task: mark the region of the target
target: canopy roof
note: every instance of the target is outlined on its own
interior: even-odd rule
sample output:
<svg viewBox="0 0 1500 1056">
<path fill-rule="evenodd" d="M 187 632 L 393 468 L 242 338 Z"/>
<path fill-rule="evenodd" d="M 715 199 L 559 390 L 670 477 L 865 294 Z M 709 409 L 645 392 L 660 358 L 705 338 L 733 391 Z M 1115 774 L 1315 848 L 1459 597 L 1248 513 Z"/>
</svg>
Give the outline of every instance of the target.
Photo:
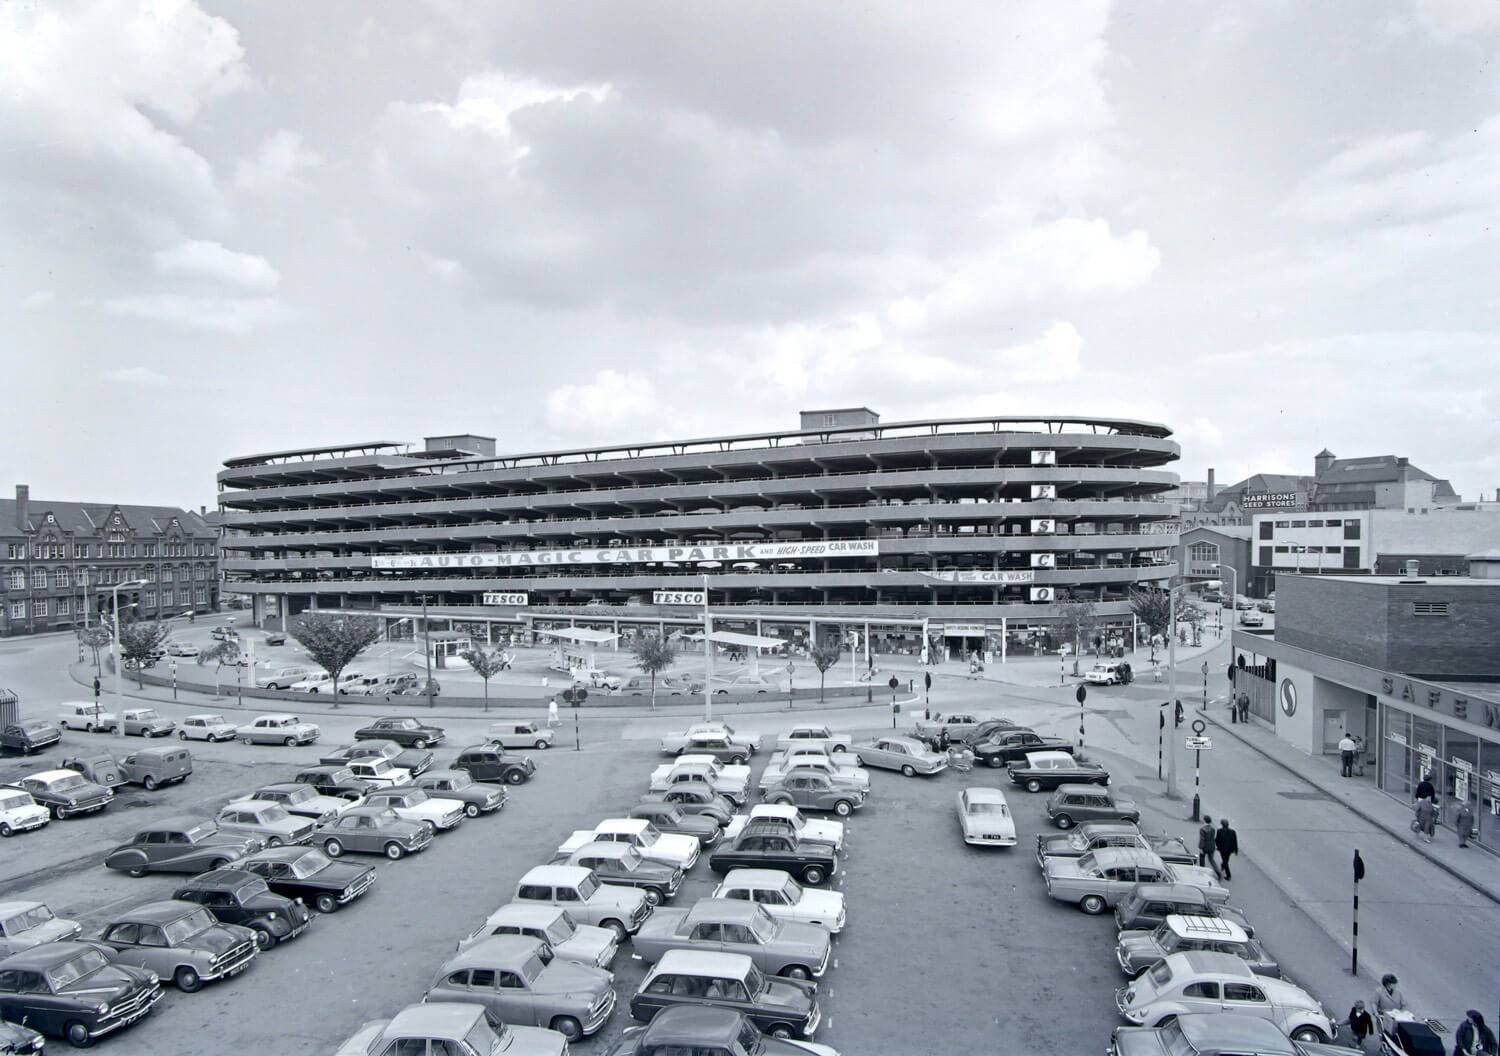
<svg viewBox="0 0 1500 1056">
<path fill-rule="evenodd" d="M 781 638 L 725 631 L 714 631 L 709 636 L 712 641 L 719 644 L 761 648 L 780 648 L 785 645 L 785 640 Z M 703 633 L 683 634 L 684 639 L 700 642 L 704 637 Z"/>
<path fill-rule="evenodd" d="M 535 633 L 577 642 L 593 644 L 604 644 L 619 638 L 619 634 L 599 629 L 572 627 L 574 628 L 545 629 L 537 629 Z"/>
</svg>

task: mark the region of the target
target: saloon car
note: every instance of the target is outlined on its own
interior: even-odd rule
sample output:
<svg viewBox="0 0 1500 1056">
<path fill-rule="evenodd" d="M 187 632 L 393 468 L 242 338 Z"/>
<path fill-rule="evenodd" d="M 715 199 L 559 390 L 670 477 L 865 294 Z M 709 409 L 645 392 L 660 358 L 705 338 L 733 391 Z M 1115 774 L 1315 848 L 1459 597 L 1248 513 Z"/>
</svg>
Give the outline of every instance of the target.
<svg viewBox="0 0 1500 1056">
<path fill-rule="evenodd" d="M 725 739 L 743 748 L 745 755 L 753 755 L 757 746 L 753 737 L 739 734 L 726 722 L 708 722 L 693 725 L 681 732 L 667 734 L 661 739 L 660 746 L 662 752 L 671 755 L 679 755 L 689 751 L 688 745 L 696 739 L 702 737 Z"/>
<path fill-rule="evenodd" d="M 685 1052 L 697 1056 L 838 1056 L 837 1050 L 817 1043 L 772 1037 L 765 1034 L 742 1013 L 731 1009 L 706 1006 L 683 1005 L 662 1010 L 648 1025 L 628 1027 L 603 1056 L 682 1056 Z"/>
<path fill-rule="evenodd" d="M 1213 916 L 1234 922 L 1252 938 L 1256 932 L 1239 909 L 1215 898 L 1205 888 L 1185 883 L 1150 882 L 1137 884 L 1115 907 L 1115 921 L 1118 931 L 1145 930 L 1153 929 L 1174 913 L 1196 916 Z"/>
<path fill-rule="evenodd" d="M 768 868 L 790 873 L 810 885 L 822 884 L 837 871 L 837 858 L 832 844 L 817 841 L 801 839 L 787 829 L 785 823 L 751 822 L 736 839 L 725 841 L 709 855 L 710 869 L 720 875 L 739 868 Z"/>
<path fill-rule="evenodd" d="M 108 806 L 115 796 L 111 789 L 88 780 L 74 770 L 58 769 L 33 774 L 21 779 L 16 787 L 28 793 L 35 802 L 48 810 L 54 820 L 60 820 L 76 815 L 101 810 Z"/>
<path fill-rule="evenodd" d="M 698 860 L 700 852 L 699 841 L 693 837 L 663 833 L 648 821 L 632 818 L 612 818 L 603 820 L 591 830 L 576 830 L 558 849 L 558 854 L 569 854 L 585 844 L 596 841 L 621 843 L 632 847 L 644 858 L 685 871 L 691 869 Z"/>
<path fill-rule="evenodd" d="M 375 786 L 356 777 L 348 767 L 319 765 L 302 769 L 294 776 L 293 783 L 306 784 L 320 795 L 351 801 L 362 799 L 365 793 Z"/>
<path fill-rule="evenodd" d="M 711 756 L 683 754 L 674 763 L 664 763 L 652 772 L 649 787 L 650 792 L 664 792 L 674 785 L 689 782 L 703 782 L 738 805 L 744 803 L 748 796 L 750 773 L 748 765 L 722 766 Z"/>
<path fill-rule="evenodd" d="M 453 769 L 466 771 L 474 781 L 518 785 L 529 780 L 535 772 L 535 764 L 532 759 L 507 754 L 499 745 L 483 744 L 463 748 L 452 765 Z"/>
<path fill-rule="evenodd" d="M 632 1017 L 646 1023 L 665 1009 L 685 1006 L 727 1008 L 741 1013 L 760 1029 L 776 1038 L 812 1037 L 821 1022 L 821 1012 L 815 997 L 816 985 L 810 981 L 766 976 L 748 955 L 705 950 L 667 949 L 648 973 L 630 1004 Z"/>
<path fill-rule="evenodd" d="M 1078 858 L 1050 858 L 1045 860 L 1043 875 L 1047 893 L 1053 899 L 1077 904 L 1084 912 L 1092 915 L 1099 914 L 1116 905 L 1136 883 L 1174 882 L 1189 883 L 1203 888 L 1212 900 L 1227 901 L 1229 891 L 1218 884 L 1213 869 L 1195 866 L 1168 865 L 1151 852 L 1135 848 L 1105 847 L 1089 852 Z"/>
<path fill-rule="evenodd" d="M 947 757 L 931 750 L 918 739 L 903 737 L 879 737 L 872 740 L 858 743 L 853 746 L 853 751 L 864 765 L 895 770 L 908 777 L 939 773 L 947 767 Z"/>
<path fill-rule="evenodd" d="M 81 1048 L 146 1016 L 162 997 L 160 979 L 156 972 L 110 963 L 100 949 L 88 943 L 69 941 L 44 944 L 0 960 L 0 1019 L 25 1025 L 46 1035 L 63 1037 L 70 1045 Z"/>
<path fill-rule="evenodd" d="M 244 802 L 261 802 L 277 804 L 294 816 L 309 819 L 316 823 L 322 823 L 332 819 L 350 806 L 350 800 L 322 795 L 311 785 L 293 782 L 268 785 L 233 803 Z"/>
<path fill-rule="evenodd" d="M 1100 764 L 1078 761 L 1068 752 L 1047 750 L 1026 753 L 1023 761 L 1008 762 L 1007 768 L 1011 781 L 1031 792 L 1039 792 L 1046 789 L 1055 789 L 1064 784 L 1087 785 L 1108 785 L 1110 778 L 1109 771 Z"/>
<path fill-rule="evenodd" d="M 67 702 L 62 705 L 63 709 L 57 722 L 60 728 L 91 732 L 102 731 L 115 720 L 115 713 L 107 711 L 97 702 Z"/>
<path fill-rule="evenodd" d="M 1141 811 L 1135 802 L 1106 788 L 1085 784 L 1064 784 L 1058 786 L 1046 804 L 1046 814 L 1057 828 L 1066 830 L 1083 821 L 1124 821 L 1139 823 Z"/>
<path fill-rule="evenodd" d="M 171 897 L 175 900 L 195 903 L 204 907 L 221 923 L 241 926 L 254 932 L 257 946 L 263 951 L 299 935 L 309 926 L 312 918 L 304 904 L 287 896 L 272 892 L 261 876 L 241 869 L 225 868 L 201 874 L 178 887 Z"/>
<path fill-rule="evenodd" d="M 568 1040 L 553 1030 L 508 1025 L 479 1003 L 466 1002 L 427 1002 L 408 1006 L 391 1018 L 367 1021 L 335 1051 L 335 1056 L 407 1056 L 449 1054 L 488 1056 L 567 1056 Z"/>
<path fill-rule="evenodd" d="M 555 732 L 552 728 L 531 721 L 523 722 L 494 723 L 488 727 L 485 737 L 486 743 L 496 744 L 505 748 L 533 748 L 539 750 L 545 750 L 553 744 Z"/>
<path fill-rule="evenodd" d="M 1290 1038 L 1271 1021 L 1227 1012 L 1184 1014 L 1159 1027 L 1116 1027 L 1107 1056 L 1300 1056 L 1359 1056 L 1363 1049 Z"/>
<path fill-rule="evenodd" d="M 0 838 L 9 837 L 17 833 L 43 827 L 51 821 L 49 811 L 37 803 L 28 792 L 13 786 L 0 786 Z"/>
<path fill-rule="evenodd" d="M 1071 755 L 1073 747 L 1066 739 L 1052 737 L 1044 737 L 1030 730 L 1012 729 L 995 731 L 987 738 L 979 741 L 972 746 L 976 763 L 998 769 L 1012 762 L 1026 761 L 1029 753 L 1044 751 Z"/>
<path fill-rule="evenodd" d="M 430 750 L 404 747 L 392 740 L 386 739 L 368 739 L 327 752 L 319 761 L 326 765 L 352 765 L 356 762 L 379 758 L 387 759 L 392 766 L 406 772 L 411 776 L 419 775 L 431 767 L 434 757 Z"/>
<path fill-rule="evenodd" d="M 180 817 L 159 822 L 138 831 L 129 843 L 123 844 L 107 854 L 104 863 L 107 867 L 124 871 L 135 878 L 151 872 L 197 873 L 220 868 L 263 849 L 265 844 L 258 838 L 220 833 L 214 822 L 192 817 Z"/>
<path fill-rule="evenodd" d="M 649 793 L 641 798 L 641 803 L 667 803 L 677 807 L 685 814 L 705 816 L 725 826 L 735 814 L 735 804 L 727 797 L 721 794 L 705 781 L 685 781 L 674 783 L 659 793 Z"/>
<path fill-rule="evenodd" d="M 789 804 L 807 810 L 830 811 L 842 817 L 847 816 L 863 805 L 867 797 L 866 789 L 856 784 L 842 780 L 824 770 L 803 766 L 799 766 L 778 777 L 762 790 L 765 801 L 771 804 Z"/>
<path fill-rule="evenodd" d="M 1231 954 L 1204 951 L 1172 954 L 1116 992 L 1116 1003 L 1120 1013 L 1131 1025 L 1156 1027 L 1187 1014 L 1210 1012 L 1223 1012 L 1269 1020 L 1284 1034 L 1301 1042 L 1327 1042 L 1337 1035 L 1335 1023 L 1315 998 L 1291 983 L 1258 975 L 1241 959 Z"/>
<path fill-rule="evenodd" d="M 740 900 L 705 898 L 688 909 L 659 909 L 632 938 L 635 954 L 648 963 L 656 962 L 667 950 L 680 949 L 739 953 L 750 956 L 763 973 L 797 979 L 821 978 L 831 958 L 831 933 L 824 927 L 794 921 L 778 920 L 757 904 Z"/>
<path fill-rule="evenodd" d="M 237 727 L 236 736 L 244 744 L 279 744 L 287 746 L 310 744 L 318 739 L 321 731 L 316 724 L 302 722 L 298 716 L 284 713 L 257 716 L 251 723 Z"/>
<path fill-rule="evenodd" d="M 177 734 L 180 740 L 228 741 L 236 738 L 238 729 L 222 715 L 215 713 L 197 714 L 185 716 L 178 727 Z"/>
<path fill-rule="evenodd" d="M 558 957 L 599 968 L 609 968 L 618 950 L 615 933 L 609 929 L 576 923 L 568 911 L 558 906 L 535 903 L 511 902 L 491 913 L 481 925 L 459 942 L 458 949 L 462 950 L 490 936 L 507 934 L 527 936 L 544 941 Z"/>
<path fill-rule="evenodd" d="M 377 717 L 367 725 L 356 730 L 354 734 L 356 741 L 369 741 L 388 740 L 399 746 L 421 750 L 442 742 L 446 734 L 442 728 L 424 724 L 409 716 Z"/>
<path fill-rule="evenodd" d="M 762 772 L 759 787 L 762 791 L 779 780 L 787 772 L 804 767 L 820 770 L 830 776 L 835 782 L 869 790 L 869 774 L 860 764 L 858 757 L 849 752 L 831 753 L 821 746 L 809 744 L 781 750 L 772 755 Z"/>
<path fill-rule="evenodd" d="M 221 833 L 258 838 L 265 847 L 276 847 L 286 844 L 305 844 L 311 839 L 315 824 L 305 817 L 291 815 L 282 804 L 260 800 L 239 800 L 230 803 L 219 811 L 216 821 Z"/>
<path fill-rule="evenodd" d="M 45 943 L 70 940 L 81 934 L 81 926 L 75 921 L 56 917 L 45 903 L 29 900 L 0 901 L 0 957 L 5 957 Z"/>
<path fill-rule="evenodd" d="M 39 751 L 59 742 L 62 734 L 57 727 L 42 719 L 29 719 L 10 723 L 0 726 L 0 749 L 17 752 L 26 755 Z"/>
<path fill-rule="evenodd" d="M 470 1002 L 481 1005 L 509 1025 L 543 1027 L 554 1030 L 572 1042 L 596 1033 L 612 1014 L 616 1000 L 610 971 L 557 957 L 546 941 L 529 936 L 507 934 L 487 937 L 454 955 L 437 970 L 423 1000 L 429 1002 Z"/>
<path fill-rule="evenodd" d="M 1133 822 L 1086 822 L 1069 831 L 1057 833 L 1037 833 L 1036 857 L 1039 865 L 1043 865 L 1046 857 L 1078 857 L 1099 847 L 1135 847 L 1153 851 L 1168 863 L 1192 865 L 1198 861 L 1197 854 L 1188 848 L 1182 838 L 1163 835 L 1144 835 Z"/>
<path fill-rule="evenodd" d="M 978 727 L 981 721 L 976 715 L 965 713 L 935 713 L 929 718 L 919 718 L 914 724 L 914 735 L 921 740 L 935 743 L 944 739 L 957 740 L 969 735 Z"/>
<path fill-rule="evenodd" d="M 532 868 L 518 882 L 514 900 L 527 904 L 543 904 L 564 907 L 576 921 L 606 928 L 614 932 L 617 942 L 622 943 L 651 915 L 653 907 L 641 891 L 600 882 L 592 871 L 582 867 L 562 865 L 546 865 Z"/>
<path fill-rule="evenodd" d="M 62 768 L 75 771 L 94 783 L 112 789 L 124 783 L 118 760 L 108 751 L 99 751 L 64 757 L 61 761 Z"/>
<path fill-rule="evenodd" d="M 503 808 L 509 798 L 505 786 L 475 781 L 465 770 L 430 770 L 414 779 L 413 784 L 435 798 L 460 801 L 465 816 L 470 818 Z"/>
<path fill-rule="evenodd" d="M 1189 916 L 1173 914 L 1153 930 L 1120 932 L 1116 948 L 1116 959 L 1126 976 L 1133 978 L 1173 953 L 1200 950 L 1231 954 L 1245 961 L 1258 975 L 1281 977 L 1280 966 L 1258 941 L 1250 937 L 1236 923 L 1213 916 Z"/>
<path fill-rule="evenodd" d="M 752 822 L 770 822 L 783 824 L 788 831 L 800 839 L 823 842 L 831 845 L 835 851 L 843 851 L 846 827 L 842 821 L 808 819 L 793 803 L 762 803 L 751 807 L 748 814 L 736 814 L 724 829 L 724 839 L 731 842 Z"/>
<path fill-rule="evenodd" d="M 835 752 L 847 752 L 853 741 L 848 735 L 835 733 L 829 727 L 821 725 L 798 725 L 793 727 L 786 733 L 778 736 L 775 747 L 777 751 L 806 744 L 820 744 Z"/>
<path fill-rule="evenodd" d="M 382 756 L 369 756 L 363 758 L 351 759 L 345 765 L 354 779 L 362 783 L 369 790 L 406 785 L 410 783 L 412 775 L 409 770 L 396 766 L 392 761 Z"/>
<path fill-rule="evenodd" d="M 577 866 L 589 869 L 604 884 L 639 889 L 653 906 L 674 896 L 681 884 L 683 872 L 676 867 L 643 858 L 635 849 L 627 844 L 608 842 L 593 842 L 584 844 L 571 852 L 557 855 L 552 864 Z"/>
<path fill-rule="evenodd" d="M 7 1056 L 23 1056 L 23 1054 L 41 1054 L 45 1047 L 45 1037 L 40 1033 L 17 1023 L 11 1023 L 0 1019 L 0 1054 Z"/>
<path fill-rule="evenodd" d="M 709 847 L 718 842 L 724 831 L 717 822 L 707 815 L 684 813 L 677 805 L 661 802 L 641 802 L 630 809 L 629 814 L 630 818 L 648 821 L 661 832 L 691 837 L 699 843 L 700 848 Z"/>
<path fill-rule="evenodd" d="M 373 790 L 366 795 L 363 804 L 370 807 L 390 807 L 401 819 L 425 825 L 433 832 L 450 830 L 458 827 L 465 817 L 464 806 L 460 800 L 433 796 L 423 789 L 410 785 Z"/>
<path fill-rule="evenodd" d="M 114 719 L 104 728 L 105 732 L 114 733 L 122 732 L 128 736 L 155 737 L 170 735 L 176 728 L 175 722 L 164 718 L 153 708 L 132 708 L 123 710 L 120 718 Z"/>
<path fill-rule="evenodd" d="M 372 867 L 332 861 L 319 850 L 302 847 L 283 847 L 258 852 L 239 862 L 238 867 L 263 879 L 271 891 L 311 906 L 319 913 L 332 913 L 363 895 L 375 882 L 377 875 Z"/>
<path fill-rule="evenodd" d="M 279 667 L 257 676 L 254 681 L 257 688 L 276 690 L 290 689 L 304 679 L 314 674 L 310 668 L 298 666 L 292 667 Z M 323 678 L 327 678 L 326 673 Z"/>
<path fill-rule="evenodd" d="M 775 919 L 820 926 L 835 935 L 841 931 L 847 919 L 843 893 L 804 887 L 782 870 L 741 868 L 730 870 L 712 894 L 712 898 L 749 902 L 760 906 Z"/>
<path fill-rule="evenodd" d="M 383 854 L 392 861 L 427 848 L 433 839 L 432 830 L 423 824 L 404 820 L 387 806 L 355 806 L 333 820 L 316 828 L 312 840 L 331 858 L 337 858 L 348 852 Z"/>
<path fill-rule="evenodd" d="M 1014 846 L 1017 841 L 1015 823 L 1002 790 L 983 787 L 967 787 L 957 794 L 957 813 L 964 842 L 969 845 L 1004 847 Z"/>
<path fill-rule="evenodd" d="M 165 900 L 150 902 L 121 913 L 101 930 L 100 938 L 93 942 L 112 963 L 149 970 L 163 979 L 170 979 L 179 990 L 188 993 L 198 991 L 206 983 L 233 976 L 250 966 L 259 951 L 253 930 L 219 922 L 204 907 L 192 902 Z"/>
</svg>

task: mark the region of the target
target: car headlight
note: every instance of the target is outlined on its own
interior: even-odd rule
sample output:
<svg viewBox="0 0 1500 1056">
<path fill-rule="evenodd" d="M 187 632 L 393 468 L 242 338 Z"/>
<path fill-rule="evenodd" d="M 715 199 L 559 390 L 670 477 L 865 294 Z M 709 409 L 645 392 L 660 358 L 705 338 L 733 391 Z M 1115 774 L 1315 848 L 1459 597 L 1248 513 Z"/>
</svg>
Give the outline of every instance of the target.
<svg viewBox="0 0 1500 1056">
<path fill-rule="evenodd" d="M 275 921 L 279 919 L 280 917 L 279 911 L 271 910 L 267 915 L 267 920 Z"/>
<path fill-rule="evenodd" d="M 104 1015 L 108 1010 L 110 1004 L 106 1001 L 101 1001 L 92 1006 L 92 1011 L 97 1015 Z"/>
<path fill-rule="evenodd" d="M 160 978 L 158 974 L 153 971 L 149 971 L 147 972 L 149 984 L 153 986 L 160 984 Z"/>
</svg>

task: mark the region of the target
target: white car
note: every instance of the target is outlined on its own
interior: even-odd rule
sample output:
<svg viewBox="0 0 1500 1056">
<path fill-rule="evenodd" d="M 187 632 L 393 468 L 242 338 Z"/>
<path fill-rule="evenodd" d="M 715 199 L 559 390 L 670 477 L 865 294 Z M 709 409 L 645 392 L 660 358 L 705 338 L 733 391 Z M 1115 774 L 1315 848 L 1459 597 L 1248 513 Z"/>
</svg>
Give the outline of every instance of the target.
<svg viewBox="0 0 1500 1056">
<path fill-rule="evenodd" d="M 245 799 L 232 802 L 221 808 L 215 821 L 220 832 L 262 839 L 266 847 L 278 847 L 284 844 L 303 844 L 309 842 L 313 835 L 314 823 L 305 817 L 292 815 L 280 804 L 266 801 Z"/>
<path fill-rule="evenodd" d="M 380 676 L 355 673 L 351 675 L 344 675 L 340 677 L 337 689 L 338 693 L 348 695 L 371 695 L 377 692 L 377 688 L 384 682 L 384 678 Z"/>
<path fill-rule="evenodd" d="M 233 802 L 266 802 L 278 804 L 291 814 L 310 819 L 319 824 L 330 821 L 356 804 L 347 799 L 322 795 L 310 784 L 292 782 L 269 785 Z"/>
<path fill-rule="evenodd" d="M 710 897 L 717 899 L 729 899 L 752 902 L 761 905 L 773 918 L 822 926 L 837 935 L 844 927 L 846 916 L 844 895 L 838 892 L 804 887 L 782 870 L 739 868 L 730 871 Z"/>
<path fill-rule="evenodd" d="M 377 789 L 368 792 L 362 805 L 388 807 L 404 820 L 425 825 L 434 832 L 455 829 L 465 818 L 463 801 L 428 795 L 426 790 L 409 785 Z"/>
<path fill-rule="evenodd" d="M 762 803 L 752 807 L 747 814 L 736 814 L 730 820 L 724 831 L 723 842 L 726 846 L 733 843 L 748 822 L 765 819 L 775 819 L 788 823 L 798 838 L 831 844 L 840 853 L 843 849 L 846 828 L 843 822 L 808 819 L 794 804 L 770 804 Z"/>
<path fill-rule="evenodd" d="M 9 837 L 16 833 L 39 828 L 49 823 L 50 817 L 48 810 L 37 804 L 28 792 L 14 787 L 0 787 L 0 837 Z"/>
<path fill-rule="evenodd" d="M 852 783 L 868 792 L 869 786 L 869 775 L 860 764 L 859 757 L 849 752 L 831 754 L 820 746 L 809 743 L 784 750 L 773 755 L 763 771 L 758 787 L 763 792 L 780 780 L 785 773 L 797 767 L 812 767 L 842 781 Z"/>
<path fill-rule="evenodd" d="M 397 767 L 388 759 L 381 756 L 367 756 L 348 761 L 345 765 L 355 777 L 370 786 L 392 786 L 410 784 L 412 777 L 410 770 Z"/>
<path fill-rule="evenodd" d="M 256 717 L 250 724 L 236 728 L 236 736 L 243 744 L 281 744 L 289 747 L 300 744 L 310 744 L 317 740 L 320 734 L 320 728 L 314 724 L 302 722 L 298 716 L 290 714 L 269 714 Z"/>
<path fill-rule="evenodd" d="M 257 688 L 277 690 L 289 689 L 298 682 L 311 676 L 314 672 L 304 667 L 293 667 L 291 668 L 278 668 L 256 676 L 254 683 Z"/>
<path fill-rule="evenodd" d="M 968 787 L 957 794 L 957 811 L 964 842 L 971 845 L 1008 847 L 1016 845 L 1017 839 L 1015 824 L 1004 791 L 988 787 Z"/>
<path fill-rule="evenodd" d="M 234 740 L 237 736 L 237 728 L 221 714 L 191 714 L 183 718 L 177 732 L 179 739 L 186 740 L 223 741 Z"/>
<path fill-rule="evenodd" d="M 100 704 L 87 702 L 68 702 L 63 705 L 63 710 L 58 721 L 60 728 L 92 732 L 105 730 L 113 724 L 116 718 L 114 713 L 103 709 Z"/>
<path fill-rule="evenodd" d="M 661 739 L 661 752 L 670 755 L 678 755 L 688 750 L 688 746 L 694 739 L 702 737 L 722 737 L 743 747 L 747 756 L 755 754 L 757 746 L 755 737 L 748 735 L 739 735 L 729 724 L 721 722 L 696 723 L 680 733 L 669 733 Z"/>
<path fill-rule="evenodd" d="M 687 871 L 699 860 L 701 844 L 696 837 L 678 834 L 664 834 L 651 822 L 644 819 L 614 818 L 603 821 L 592 830 L 576 830 L 558 849 L 558 855 L 568 855 L 592 842 L 624 843 L 636 849 L 643 858 Z"/>
<path fill-rule="evenodd" d="M 618 949 L 615 933 L 609 929 L 576 923 L 566 909 L 556 906 L 529 903 L 511 902 L 491 913 L 477 929 L 458 943 L 457 950 L 461 951 L 493 935 L 514 934 L 540 939 L 548 944 L 556 956 L 568 961 L 608 969 Z"/>
<path fill-rule="evenodd" d="M 750 769 L 748 765 L 720 765 L 713 756 L 687 754 L 679 756 L 676 761 L 658 766 L 651 775 L 649 791 L 659 793 L 668 791 L 672 784 L 693 781 L 704 781 L 716 792 L 729 798 L 737 804 L 743 804 L 748 796 Z"/>
<path fill-rule="evenodd" d="M 200 655 L 200 649 L 191 643 L 179 642 L 173 642 L 167 643 L 166 655 L 172 657 L 195 658 Z"/>
<path fill-rule="evenodd" d="M 778 686 L 762 676 L 746 673 L 733 678 L 714 678 L 715 687 L 714 693 L 720 695 L 729 693 L 731 690 L 763 694 L 780 691 Z"/>
<path fill-rule="evenodd" d="M 310 674 L 284 687 L 294 691 L 318 693 L 319 692 L 329 692 L 332 684 L 332 676 L 324 671 L 318 671 Z"/>
<path fill-rule="evenodd" d="M 1286 1035 L 1299 1042 L 1327 1042 L 1337 1034 L 1334 1022 L 1314 997 L 1286 980 L 1256 974 L 1244 960 L 1230 953 L 1196 951 L 1172 954 L 1116 992 L 1116 1003 L 1121 1015 L 1133 1026 L 1157 1026 L 1186 1014 L 1224 1012 L 1255 1016 L 1272 1022 Z"/>
<path fill-rule="evenodd" d="M 853 739 L 847 735 L 834 733 L 829 727 L 817 725 L 799 725 L 794 727 L 785 734 L 779 735 L 775 746 L 778 751 L 806 744 L 821 744 L 833 752 L 848 752 Z"/>
<path fill-rule="evenodd" d="M 1092 668 L 1084 674 L 1085 679 L 1089 684 L 1100 685 L 1106 685 L 1121 684 L 1125 682 L 1124 670 L 1121 662 L 1117 661 L 1095 663 Z"/>
<path fill-rule="evenodd" d="M 544 750 L 552 746 L 556 732 L 550 727 L 542 726 L 535 722 L 506 722 L 490 724 L 485 735 L 486 743 L 497 744 L 506 748 L 533 748 L 539 750 Z"/>
</svg>

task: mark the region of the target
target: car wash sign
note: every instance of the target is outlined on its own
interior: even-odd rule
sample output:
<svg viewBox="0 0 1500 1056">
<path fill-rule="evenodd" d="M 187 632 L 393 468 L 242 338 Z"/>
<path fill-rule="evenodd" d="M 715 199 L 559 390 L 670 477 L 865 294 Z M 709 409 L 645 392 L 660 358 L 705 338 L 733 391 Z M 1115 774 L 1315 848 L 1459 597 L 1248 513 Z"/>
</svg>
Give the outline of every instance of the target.
<svg viewBox="0 0 1500 1056">
<path fill-rule="evenodd" d="M 1011 584 L 1028 584 L 1034 582 L 1035 574 L 1032 570 L 957 570 L 923 571 L 922 576 L 951 583 L 1004 585 Z"/>
<path fill-rule="evenodd" d="M 516 568 L 674 562 L 683 563 L 706 561 L 778 561 L 840 557 L 865 557 L 878 555 L 878 540 L 853 539 L 779 543 L 656 547 L 594 548 L 518 551 L 376 555 L 370 559 L 373 569 L 420 569 L 451 570 L 485 568 Z"/>
</svg>

